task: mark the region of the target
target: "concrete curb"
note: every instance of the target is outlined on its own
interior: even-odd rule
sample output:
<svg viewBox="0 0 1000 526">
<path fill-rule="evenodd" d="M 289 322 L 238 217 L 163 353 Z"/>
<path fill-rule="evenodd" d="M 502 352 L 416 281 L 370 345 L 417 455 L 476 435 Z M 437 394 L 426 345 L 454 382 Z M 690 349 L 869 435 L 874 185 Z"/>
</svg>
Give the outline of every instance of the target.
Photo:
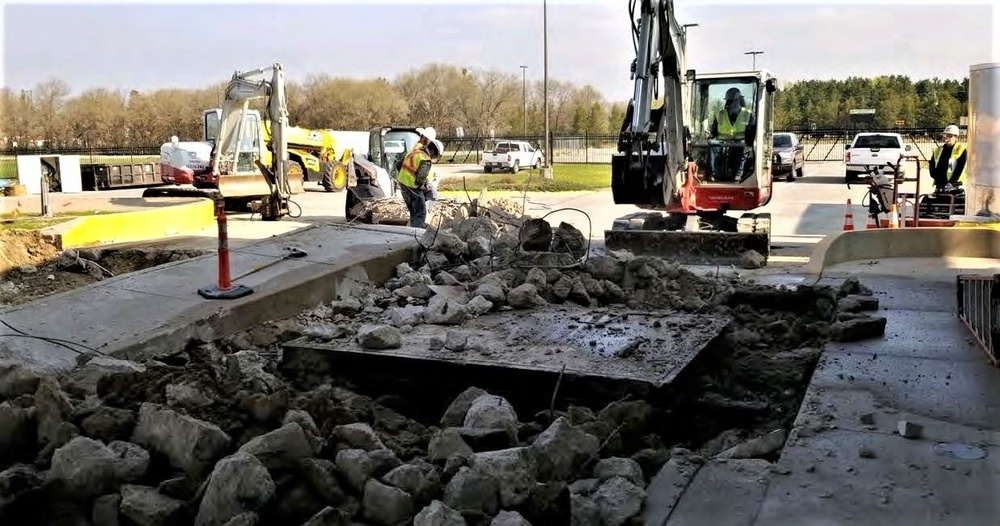
<svg viewBox="0 0 1000 526">
<path fill-rule="evenodd" d="M 825 269 L 837 264 L 852 261 L 891 258 L 935 258 L 939 257 L 1000 258 L 1000 231 L 991 228 L 957 227 L 928 227 L 893 229 L 872 229 L 842 232 L 828 236 L 819 242 L 811 253 L 805 269 L 807 274 L 815 276 L 821 275 Z"/>
<path fill-rule="evenodd" d="M 115 243 L 123 243 L 158 239 L 189 232 L 199 231 L 212 226 L 216 221 L 214 214 L 214 204 L 209 199 L 199 199 L 194 201 L 176 205 L 155 207 L 145 210 L 130 211 L 80 217 L 42 230 L 43 234 L 52 236 L 58 249 L 66 249 Z"/>
<path fill-rule="evenodd" d="M 223 338 L 268 322 L 289 318 L 320 305 L 346 296 L 359 287 L 383 283 L 392 277 L 398 264 L 410 260 L 417 245 L 413 239 L 389 244 L 380 255 L 361 253 L 336 265 L 317 264 L 284 273 L 270 281 L 267 289 L 260 289 L 248 296 L 235 300 L 204 301 L 185 313 L 183 317 L 170 320 L 170 324 L 148 332 L 124 345 L 110 348 L 101 348 L 102 352 L 123 358 L 141 360 L 181 351 L 190 339 L 205 341 Z"/>
</svg>

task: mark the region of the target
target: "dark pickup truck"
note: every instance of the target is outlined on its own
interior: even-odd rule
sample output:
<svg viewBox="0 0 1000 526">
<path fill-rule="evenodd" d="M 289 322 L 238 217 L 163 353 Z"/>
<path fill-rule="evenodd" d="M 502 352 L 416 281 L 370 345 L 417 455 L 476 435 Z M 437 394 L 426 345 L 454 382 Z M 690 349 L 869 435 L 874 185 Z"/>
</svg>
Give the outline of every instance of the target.
<svg viewBox="0 0 1000 526">
<path fill-rule="evenodd" d="M 804 148 L 796 134 L 788 132 L 782 132 L 773 134 L 772 170 L 772 174 L 775 178 L 783 174 L 786 174 L 786 180 L 790 182 L 796 177 L 804 177 L 804 171 L 805 159 Z"/>
</svg>

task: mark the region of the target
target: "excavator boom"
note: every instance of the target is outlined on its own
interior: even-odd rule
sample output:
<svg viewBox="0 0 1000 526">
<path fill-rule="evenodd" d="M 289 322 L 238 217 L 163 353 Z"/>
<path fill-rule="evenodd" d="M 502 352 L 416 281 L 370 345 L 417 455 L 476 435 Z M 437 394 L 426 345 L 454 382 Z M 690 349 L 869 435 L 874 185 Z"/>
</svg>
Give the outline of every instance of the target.
<svg viewBox="0 0 1000 526">
<path fill-rule="evenodd" d="M 612 193 L 615 204 L 631 204 L 651 212 L 640 212 L 618 219 L 605 234 L 606 247 L 673 258 L 688 263 L 717 263 L 736 259 L 749 249 L 767 257 L 770 243 L 769 215 L 745 213 L 740 218 L 727 216 L 728 211 L 748 211 L 767 204 L 771 196 L 770 159 L 774 81 L 766 71 L 697 75 L 686 63 L 686 28 L 676 20 L 673 0 L 630 0 L 629 9 L 636 54 L 630 69 L 635 88 L 619 133 L 618 150 L 612 157 Z M 732 121 L 720 124 L 724 117 Z"/>
<path fill-rule="evenodd" d="M 250 210 L 258 212 L 263 220 L 277 220 L 289 214 L 290 194 L 302 192 L 303 173 L 298 164 L 289 162 L 288 133 L 289 126 L 284 73 L 280 63 L 254 70 L 235 72 L 225 90 L 222 108 L 204 112 L 205 126 L 202 142 L 182 142 L 176 137 L 161 147 L 161 170 L 164 182 L 175 185 L 193 184 L 194 189 L 179 187 L 151 188 L 144 192 L 144 197 L 187 195 L 198 195 L 224 199 L 229 204 L 250 202 Z M 258 99 L 267 99 L 265 120 L 256 110 L 250 110 L 250 102 Z"/>
</svg>

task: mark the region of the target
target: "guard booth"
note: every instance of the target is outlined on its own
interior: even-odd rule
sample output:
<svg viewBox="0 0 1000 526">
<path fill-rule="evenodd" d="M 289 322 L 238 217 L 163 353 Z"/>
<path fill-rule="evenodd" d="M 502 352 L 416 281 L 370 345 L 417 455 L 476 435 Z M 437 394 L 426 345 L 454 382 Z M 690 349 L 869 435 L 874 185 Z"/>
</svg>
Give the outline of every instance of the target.
<svg viewBox="0 0 1000 526">
<path fill-rule="evenodd" d="M 82 184 L 80 160 L 80 155 L 17 155 L 16 162 L 19 183 L 24 186 L 27 194 L 34 195 L 41 194 L 41 181 L 44 176 L 48 182 L 48 189 L 50 193 L 82 193 Z"/>
<path fill-rule="evenodd" d="M 852 128 L 855 132 L 868 131 L 873 128 L 875 109 L 871 108 L 863 108 L 859 109 L 853 109 L 849 110 L 849 122 Z"/>
</svg>

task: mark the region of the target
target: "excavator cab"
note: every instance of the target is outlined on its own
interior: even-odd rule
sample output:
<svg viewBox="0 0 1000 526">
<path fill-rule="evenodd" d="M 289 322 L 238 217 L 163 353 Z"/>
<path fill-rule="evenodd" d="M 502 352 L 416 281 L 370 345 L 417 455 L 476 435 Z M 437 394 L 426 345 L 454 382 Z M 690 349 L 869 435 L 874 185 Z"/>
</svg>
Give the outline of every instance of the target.
<svg viewBox="0 0 1000 526">
<path fill-rule="evenodd" d="M 770 167 L 773 145 L 773 94 L 777 85 L 767 71 L 743 74 L 711 74 L 695 79 L 691 87 L 691 127 L 686 145 L 688 161 L 694 163 L 694 180 L 689 183 L 692 190 L 685 191 L 682 184 L 680 195 L 693 193 L 693 208 L 697 211 L 751 210 L 767 204 L 771 198 L 772 182 Z M 683 207 L 668 207 L 668 211 L 682 212 Z"/>
<path fill-rule="evenodd" d="M 213 156 L 217 148 L 224 147 L 219 166 L 214 166 L 209 179 L 204 186 L 218 189 L 222 195 L 228 198 L 247 197 L 269 195 L 271 191 L 270 186 L 256 165 L 257 161 L 266 166 L 270 166 L 272 162 L 272 153 L 268 146 L 270 134 L 265 128 L 266 124 L 257 110 L 248 110 L 244 113 L 242 125 L 228 145 L 218 145 L 217 141 L 221 124 L 221 109 L 210 109 L 203 112 L 203 140 L 213 145 Z M 304 192 L 304 173 L 300 163 L 291 162 L 286 175 L 293 194 Z"/>
</svg>

